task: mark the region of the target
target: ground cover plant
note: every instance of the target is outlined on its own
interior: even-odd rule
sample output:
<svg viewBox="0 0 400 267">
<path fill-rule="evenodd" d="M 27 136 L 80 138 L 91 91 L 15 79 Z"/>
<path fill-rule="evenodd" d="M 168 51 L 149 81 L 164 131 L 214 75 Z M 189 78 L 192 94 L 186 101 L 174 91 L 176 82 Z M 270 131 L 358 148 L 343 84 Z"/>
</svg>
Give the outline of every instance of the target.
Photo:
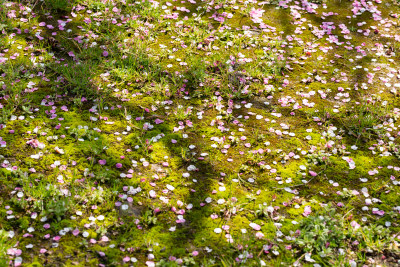
<svg viewBox="0 0 400 267">
<path fill-rule="evenodd" d="M 32 0 L 0 1 L 0 266 L 397 266 L 400 262 L 400 127 L 400 3 L 396 0 L 245 0 Z"/>
</svg>

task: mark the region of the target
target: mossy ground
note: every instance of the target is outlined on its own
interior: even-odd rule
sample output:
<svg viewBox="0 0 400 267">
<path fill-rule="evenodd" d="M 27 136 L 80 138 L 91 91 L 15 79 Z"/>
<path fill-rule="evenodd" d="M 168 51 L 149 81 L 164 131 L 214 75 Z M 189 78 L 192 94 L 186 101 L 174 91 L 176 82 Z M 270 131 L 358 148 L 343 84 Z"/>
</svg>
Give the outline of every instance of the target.
<svg viewBox="0 0 400 267">
<path fill-rule="evenodd" d="M 53 266 L 299 266 L 316 266 L 395 265 L 399 263 L 400 132 L 398 120 L 400 115 L 399 28 L 400 9 L 396 1 L 207 1 L 146 1 L 46 0 L 3 2 L 0 8 L 0 160 L 0 265 Z"/>
</svg>

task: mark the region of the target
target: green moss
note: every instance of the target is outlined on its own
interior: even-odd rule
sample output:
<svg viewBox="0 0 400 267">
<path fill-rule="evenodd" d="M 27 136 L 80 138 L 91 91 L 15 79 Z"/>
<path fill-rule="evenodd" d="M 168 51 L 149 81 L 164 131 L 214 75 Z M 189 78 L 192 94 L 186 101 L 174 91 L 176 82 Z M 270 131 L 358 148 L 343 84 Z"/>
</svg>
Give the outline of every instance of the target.
<svg viewBox="0 0 400 267">
<path fill-rule="evenodd" d="M 23 218 L 22 216 L 19 220 L 18 218 L 18 221 L 20 228 L 25 230 L 30 226 L 30 222 L 29 217 L 25 216 Z"/>
<path fill-rule="evenodd" d="M 283 167 L 279 166 L 278 167 L 277 169 L 280 174 L 282 178 L 295 178 L 300 170 L 299 166 L 302 165 L 306 165 L 306 163 L 303 159 L 303 161 L 293 161 L 288 164 L 281 166 Z"/>
<path fill-rule="evenodd" d="M 38 258 L 36 258 L 31 262 L 33 263 L 30 263 L 26 266 L 33 267 L 39 267 L 43 266 L 40 262 Z"/>
<path fill-rule="evenodd" d="M 239 233 L 241 230 L 242 229 L 248 229 L 250 221 L 247 218 L 243 216 L 234 216 L 231 220 L 229 224 L 233 232 Z"/>
<path fill-rule="evenodd" d="M 305 264 L 303 250 L 296 246 L 290 251 L 284 247 L 293 242 L 276 236 L 278 227 L 286 235 L 291 235 L 300 227 L 291 221 L 305 221 L 304 207 L 310 204 L 314 216 L 321 208 L 320 203 L 345 203 L 336 212 L 346 220 L 345 232 L 351 220 L 360 221 L 366 214 L 360 209 L 364 204 L 362 195 L 353 196 L 350 192 L 366 186 L 371 197 L 382 200 L 375 206 L 385 211 L 385 215 L 368 217 L 369 227 L 398 219 L 392 205 L 400 201 L 398 188 L 389 181 L 391 175 L 397 177 L 397 171 L 386 166 L 398 166 L 398 158 L 371 154 L 370 147 L 388 145 L 387 135 L 365 141 L 349 135 L 344 120 L 356 102 L 369 98 L 381 88 L 373 83 L 368 90 L 354 88 L 354 84 L 365 82 L 366 68 L 373 69 L 377 63 L 396 68 L 396 62 L 388 61 L 389 57 L 374 56 L 378 62 L 371 64 L 373 40 L 357 32 L 357 22 L 372 22 L 370 11 L 352 18 L 349 25 L 353 39 L 345 40 L 354 45 L 364 42 L 368 56 L 359 59 L 359 52 L 316 39 L 307 25 L 293 18 L 294 11 L 269 4 L 257 8 L 264 8 L 263 22 L 276 28 L 276 32 L 269 28 L 259 31 L 249 16 L 254 4 L 237 3 L 239 10 L 226 1 L 214 1 L 216 12 L 235 15 L 232 19 L 225 18 L 225 27 L 206 14 L 207 3 L 178 3 L 192 11 L 188 14 L 181 10 L 173 10 L 189 19 L 181 21 L 162 18 L 162 7 L 152 8 L 151 3 L 131 4 L 91 1 L 84 3 L 85 10 L 74 12 L 66 26 L 67 31 L 57 31 L 57 35 L 37 24 L 43 20 L 48 24 L 60 23 L 76 3 L 59 0 L 51 2 L 38 2 L 32 13 L 27 11 L 28 22 L 10 18 L 8 12 L 12 5 L 0 10 L 4 38 L 0 38 L 3 56 L 8 58 L 17 52 L 21 55 L 0 65 L 0 84 L 5 81 L 10 98 L 1 98 L 0 120 L 7 127 L 0 130 L 0 137 L 7 142 L 6 148 L 0 148 L 0 164 L 7 159 L 18 171 L 0 169 L 0 214 L 4 219 L 12 209 L 15 219 L 0 220 L 0 228 L 14 231 L 16 236 L 10 239 L 23 249 L 24 265 L 96 266 L 101 263 L 108 266 L 132 265 L 121 260 L 125 257 L 137 257 L 139 267 L 149 260 L 146 255 L 152 253 L 161 266 L 176 266 L 175 262 L 167 260 L 171 256 L 183 259 L 186 266 L 191 258 L 197 262 L 192 265 L 259 266 L 261 258 L 268 266 L 289 265 L 299 259 L 300 264 Z M 54 235 L 66 227 L 88 232 L 90 237 L 63 235 L 58 247 L 51 248 L 42 240 L 30 250 L 23 248 L 37 239 L 36 235 L 28 239 L 21 237 L 31 225 L 42 235 Z M 154 225 L 148 222 L 148 215 L 122 216 L 115 203 L 132 196 L 132 205 L 151 212 L 159 208 Z M 351 2 L 325 1 L 329 9 L 340 13 L 328 18 L 337 25 L 346 21 Z M 298 150 L 309 151 L 312 145 L 317 153 L 322 149 L 332 153 L 326 165 L 314 165 Z M 335 146 L 345 145 L 357 167 L 351 171 L 341 148 L 337 155 L 324 147 L 329 138 L 335 141 Z M 370 247 L 350 247 L 346 242 L 346 260 L 355 259 L 360 265 L 365 264 L 364 254 Z M 318 92 L 307 99 L 316 105 L 312 108 L 301 104 L 303 97 L 298 93 L 327 91 L 327 99 L 322 99 Z M 283 96 L 292 96 L 303 108 L 294 110 L 292 105 L 283 108 L 278 101 Z M 288 124 L 295 136 L 276 136 L 269 128 L 281 129 L 281 123 Z M 36 82 L 40 88 L 32 93 L 23 93 L 19 103 L 14 101 L 30 80 Z M 266 76 L 276 89 L 267 100 L 262 92 Z M 344 138 L 321 137 L 330 124 L 338 127 L 336 133 Z M 341 86 L 352 97 L 351 102 L 334 99 Z M 321 24 L 320 14 L 306 14 L 298 10 L 314 26 Z M 242 106 L 228 117 L 225 113 L 229 99 Z M 47 146 L 43 149 L 28 147 L 26 141 L 35 137 Z M 387 106 L 393 109 L 396 103 L 390 92 L 376 94 L 388 101 Z M 178 216 L 171 207 L 185 209 L 183 225 L 176 222 Z M 264 238 L 258 239 L 249 222 L 260 224 Z M 231 65 L 228 60 L 238 61 L 239 52 L 254 61 Z M 143 158 L 153 165 L 133 167 L 131 162 Z M 194 125 L 176 132 L 174 128 L 189 119 Z M 126 186 L 140 187 L 142 191 L 134 195 L 127 194 Z M 211 36 L 215 39 L 205 51 L 197 49 L 198 43 L 206 44 Z M 326 79 L 326 83 L 315 81 L 305 83 L 300 80 L 317 76 Z M 44 231 L 40 218 L 46 215 L 52 228 Z M 193 164 L 199 169 L 186 178 L 181 175 Z M 319 257 L 314 245 L 312 257 L 319 264 L 326 264 L 326 260 Z M 364 234 L 360 241 L 390 238 Z M 256 212 L 268 206 L 277 207 L 273 214 Z M 275 174 L 260 167 L 261 161 L 278 170 Z M 370 245 L 374 255 L 386 250 L 373 247 L 381 241 L 373 241 Z M 8 121 L 11 114 L 24 115 L 26 120 Z M 254 155 L 251 150 L 271 148 L 272 152 Z M 393 125 L 399 128 L 392 112 L 387 111 L 383 119 L 393 118 Z M 231 135 L 238 137 L 247 136 L 246 141 L 230 142 Z M 47 112 L 55 106 L 57 119 L 50 119 Z M 104 220 L 92 222 L 88 216 L 105 215 Z M 392 234 L 398 232 L 398 226 L 394 222 L 387 230 Z M 376 4 L 386 17 L 395 8 L 382 8 Z M 253 257 L 241 263 L 236 261 L 249 252 Z M 169 166 L 159 173 L 154 169 L 168 161 Z M 291 151 L 300 155 L 300 159 L 284 157 Z M 91 10 L 92 23 L 81 23 Z M 218 234 L 213 230 L 224 225 L 230 228 Z M 85 102 L 77 94 L 90 94 L 92 98 Z M 339 256 L 328 264 L 344 265 Z M 10 36 L 16 28 L 30 32 Z M 44 156 L 37 160 L 29 156 L 43 151 Z M 268 254 L 263 252 L 263 245 L 274 245 Z M 275 122 L 254 119 L 256 113 Z M 299 173 L 300 165 L 307 166 L 306 176 Z M 132 172 L 132 178 L 121 178 L 120 173 Z M 323 46 L 335 48 L 327 53 L 318 49 Z M 226 239 L 227 232 L 232 235 L 234 243 L 230 244 Z M 144 123 L 151 123 L 155 128 L 143 130 Z M 11 191 L 25 192 L 21 200 Z M 242 101 L 254 103 L 251 108 L 244 108 Z M 104 234 L 110 238 L 110 242 L 98 241 Z M 41 31 L 42 41 L 30 34 Z M 64 149 L 65 154 L 55 153 L 55 146 Z M 285 78 L 291 81 L 288 87 L 281 87 Z M 42 98 L 52 102 L 49 106 L 42 106 Z M 335 29 L 332 33 L 341 39 L 340 29 Z M 202 206 L 206 197 L 212 197 L 212 202 Z M 229 144 L 228 153 L 224 154 L 220 149 Z M 30 218 L 32 212 L 38 212 L 38 220 Z M 199 161 L 199 155 L 206 152 L 210 155 Z M 117 24 L 107 16 L 118 15 Z M 156 191 L 156 199 L 149 196 L 149 190 Z M 218 101 L 223 105 L 221 112 L 215 108 Z M 369 176 L 368 171 L 378 169 L 378 174 Z M 107 116 L 109 121 L 89 119 Z M 249 95 L 239 93 L 246 85 Z M 57 182 L 58 174 L 64 177 L 64 183 Z M 60 111 L 62 105 L 68 106 L 69 112 Z M 47 140 L 51 135 L 57 135 L 59 140 Z M 98 164 L 99 158 L 107 161 L 105 166 Z M 317 177 L 310 177 L 309 170 L 317 172 Z M 176 189 L 164 191 L 168 183 Z M 48 253 L 38 253 L 41 247 L 48 249 Z M 151 139 L 158 135 L 166 135 L 157 141 Z M 211 137 L 222 138 L 223 142 L 212 141 Z M 40 109 L 33 112 L 21 105 Z M 88 111 L 95 104 L 99 112 Z M 197 119 L 197 112 L 203 112 L 203 119 Z M 88 126 L 87 130 L 76 130 L 78 126 Z M 369 182 L 361 183 L 360 177 L 367 177 Z M 158 117 L 164 121 L 161 125 L 154 122 Z M 194 250 L 200 251 L 199 257 L 191 255 Z M 179 65 L 178 57 L 189 65 Z M 276 118 L 270 113 L 281 113 L 282 117 Z M 225 204 L 217 204 L 217 199 L 225 199 Z M 235 75 L 239 75 L 246 80 L 239 82 Z M 105 49 L 110 53 L 107 57 L 101 55 Z M 313 117 L 318 117 L 323 121 L 319 125 Z M 66 54 L 73 50 L 76 59 Z M 58 160 L 62 166 L 50 166 Z M 122 169 L 115 168 L 116 163 L 122 163 Z M 110 12 L 115 6 L 121 13 Z M 91 238 L 97 239 L 96 245 L 89 242 Z M 345 72 L 350 80 L 342 81 Z M 0 259 L 3 242 L 0 236 Z M 255 178 L 255 183 L 248 182 L 247 178 Z M 205 252 L 205 247 L 212 248 L 213 252 Z M 129 91 L 121 98 L 123 88 Z M 350 148 L 355 143 L 358 147 L 357 151 Z M 312 179 L 304 185 L 302 179 Z M 252 148 L 243 147 L 247 141 Z M 176 231 L 167 230 L 176 225 Z M 304 33 L 293 34 L 296 29 Z M 55 62 L 62 57 L 62 64 Z M 42 13 L 50 8 L 50 14 Z M 311 127 L 312 133 L 304 132 Z M 222 184 L 227 190 L 220 191 Z M 340 185 L 335 187 L 330 180 Z M 219 143 L 217 148 L 210 146 Z"/>
<path fill-rule="evenodd" d="M 165 157 L 168 157 L 169 159 L 170 155 L 168 149 L 166 148 L 162 142 L 157 142 L 152 145 L 152 152 L 150 156 L 152 162 L 156 163 L 161 162 L 165 160 Z"/>
</svg>

